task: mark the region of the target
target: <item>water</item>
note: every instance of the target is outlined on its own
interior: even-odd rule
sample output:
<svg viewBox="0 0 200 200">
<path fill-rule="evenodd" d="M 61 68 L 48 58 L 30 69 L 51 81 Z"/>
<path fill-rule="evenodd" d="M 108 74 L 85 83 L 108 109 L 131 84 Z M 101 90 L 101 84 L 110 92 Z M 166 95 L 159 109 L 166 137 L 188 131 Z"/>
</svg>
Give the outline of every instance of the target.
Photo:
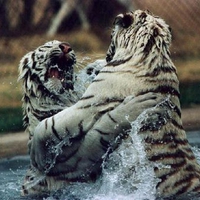
<svg viewBox="0 0 200 200">
<path fill-rule="evenodd" d="M 103 169 L 102 176 L 94 183 L 76 183 L 69 185 L 66 189 L 56 192 L 44 197 L 20 197 L 20 191 L 24 176 L 29 166 L 29 157 L 25 156 L 15 157 L 11 159 L 6 159 L 0 160 L 0 198 L 3 200 L 79 200 L 151 200 L 155 200 L 156 189 L 155 187 L 158 181 L 153 172 L 154 165 L 146 159 L 144 148 L 141 144 L 141 137 L 137 134 L 140 122 L 144 116 L 142 116 L 136 120 L 130 134 L 130 139 L 123 142 L 117 150 L 110 155 L 106 163 L 103 163 Z M 200 162 L 200 129 L 199 131 L 188 133 L 189 140 L 193 147 L 193 150 L 199 162 Z M 84 73 L 80 73 L 77 77 L 78 83 L 75 87 L 81 94 L 85 89 L 85 85 L 89 84 L 95 75 L 96 74 L 92 74 L 91 78 L 85 77 Z M 186 197 L 185 199 L 198 200 L 198 198 L 190 198 Z M 132 142 L 132 141 L 134 141 L 134 146 Z"/>
<path fill-rule="evenodd" d="M 11 159 L 4 159 L 0 160 L 0 196 L 2 200 L 15 200 L 20 199 L 20 189 L 22 181 L 23 178 L 27 168 L 28 168 L 29 162 L 29 157 L 27 156 L 19 156 Z"/>
<path fill-rule="evenodd" d="M 0 160 L 0 196 L 2 200 L 57 200 L 55 199 L 64 200 L 76 200 L 74 199 L 89 200 L 155 200 L 155 186 L 158 180 L 154 177 L 153 168 L 150 163 L 146 160 L 143 147 L 140 144 L 140 137 L 136 134 L 136 130 L 132 130 L 131 135 L 132 138 L 124 142 L 117 151 L 111 154 L 107 163 L 104 168 L 102 177 L 95 183 L 90 184 L 88 183 L 76 183 L 71 185 L 66 189 L 45 197 L 20 197 L 20 189 L 24 175 L 29 165 L 29 156 L 20 156 L 9 159 L 4 159 Z M 190 144 L 200 146 L 200 131 L 195 131 L 188 133 Z M 199 162 L 200 162 L 200 149 L 197 147 L 193 147 L 193 150 Z M 134 144 L 133 146 L 130 140 L 134 139 Z M 130 168 L 134 165 L 137 167 Z"/>
</svg>

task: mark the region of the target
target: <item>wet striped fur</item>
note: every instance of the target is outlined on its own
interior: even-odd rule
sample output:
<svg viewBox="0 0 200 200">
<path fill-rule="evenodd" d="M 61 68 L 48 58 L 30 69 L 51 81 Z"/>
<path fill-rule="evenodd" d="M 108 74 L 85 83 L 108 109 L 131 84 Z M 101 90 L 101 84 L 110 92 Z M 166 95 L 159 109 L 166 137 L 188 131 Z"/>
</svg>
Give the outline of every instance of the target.
<svg viewBox="0 0 200 200">
<path fill-rule="evenodd" d="M 33 51 L 29 52 L 21 59 L 19 67 L 19 76 L 18 80 L 22 81 L 23 99 L 22 97 L 23 107 L 23 112 L 24 116 L 23 120 L 26 131 L 29 135 L 29 139 L 28 146 L 30 146 L 30 143 L 33 136 L 35 127 L 37 126 L 39 122 L 48 117 L 52 116 L 65 108 L 70 106 L 75 103 L 78 99 L 78 94 L 74 90 L 74 66 L 76 62 L 76 58 L 74 52 L 71 48 L 68 43 L 66 43 L 54 40 L 46 43 Z M 25 179 L 25 182 L 29 180 L 29 178 L 37 172 L 30 167 L 30 168 L 27 172 Z"/>
<path fill-rule="evenodd" d="M 153 125 L 152 122 L 146 123 L 141 127 L 139 134 L 145 136 L 143 141 L 148 159 L 155 163 L 161 163 L 163 167 L 153 169 L 156 175 L 160 180 L 157 186 L 157 195 L 163 197 L 168 197 L 174 195 L 183 194 L 192 191 L 198 191 L 200 187 L 199 181 L 200 175 L 200 169 L 192 152 L 188 143 L 185 132 L 183 129 L 181 119 L 181 110 L 179 100 L 179 83 L 176 72 L 176 69 L 170 58 L 169 48 L 171 41 L 171 35 L 169 27 L 161 18 L 157 17 L 146 11 L 138 10 L 132 13 L 121 14 L 116 17 L 110 46 L 107 53 L 107 64 L 98 74 L 81 98 L 76 104 L 41 122 L 36 128 L 34 139 L 31 145 L 31 156 L 32 164 L 39 169 L 40 174 L 46 175 L 45 182 L 47 190 L 51 190 L 60 188 L 72 181 L 84 181 L 93 180 L 99 173 L 103 155 L 108 152 L 108 148 L 119 134 L 122 133 L 122 128 L 118 130 L 118 126 L 125 118 L 121 116 L 119 121 L 116 117 L 120 113 L 114 112 L 128 95 L 137 96 L 151 92 L 157 94 L 169 99 L 171 103 L 168 109 L 170 117 L 167 122 L 160 123 L 161 116 L 152 120 L 158 122 Z M 23 190 L 29 193 L 30 187 L 25 186 Z M 62 148 L 62 152 L 56 154 L 60 148 Z M 53 146 L 53 151 L 47 151 Z M 113 145 L 113 150 L 117 146 Z M 39 188 L 36 192 L 40 192 Z"/>
<path fill-rule="evenodd" d="M 68 43 L 55 40 L 46 43 L 25 55 L 21 60 L 19 66 L 19 76 L 18 80 L 22 82 L 22 90 L 23 96 L 22 100 L 23 104 L 23 112 L 24 116 L 23 120 L 26 131 L 29 135 L 28 147 L 30 148 L 31 141 L 34 135 L 34 130 L 40 121 L 52 116 L 75 103 L 80 97 L 85 88 L 84 81 L 90 83 L 94 76 L 92 73 L 97 74 L 105 63 L 105 60 L 92 63 L 86 67 L 86 70 L 82 70 L 80 74 L 74 73 L 74 69 L 76 62 L 76 57 L 74 52 Z M 35 191 L 45 192 L 48 191 L 44 175 L 41 174 L 37 169 L 32 166 L 30 166 L 26 173 L 22 187 L 22 194 L 26 196 L 26 187 L 30 187 L 29 193 L 35 193 Z M 56 137 L 60 140 L 59 136 L 52 127 L 52 130 Z M 50 188 L 57 189 L 52 184 Z M 88 73 L 88 69 L 92 66 L 92 69 Z M 82 76 L 84 76 L 84 80 L 81 80 Z M 36 176 L 38 180 L 34 180 Z M 53 125 L 56 122 L 52 121 Z M 52 180 L 55 181 L 54 177 Z"/>
<path fill-rule="evenodd" d="M 159 93 L 166 97 L 170 98 L 172 104 L 169 108 L 170 118 L 168 122 L 156 127 L 147 123 L 142 126 L 139 133 L 143 136 L 143 141 L 147 158 L 154 163 L 161 164 L 160 167 L 155 167 L 154 169 L 156 177 L 160 179 L 160 180 L 156 187 L 157 189 L 157 195 L 161 197 L 169 197 L 175 195 L 183 195 L 189 192 L 199 192 L 200 188 L 200 168 L 188 143 L 185 132 L 182 125 L 181 116 L 181 111 L 179 99 L 180 95 L 179 90 L 179 83 L 176 72 L 176 69 L 170 58 L 169 46 L 171 41 L 170 27 L 160 18 L 153 15 L 147 11 L 136 11 L 133 13 L 122 14 L 117 16 L 114 23 L 115 27 L 112 34 L 112 41 L 107 55 L 108 67 L 112 68 L 113 73 L 117 73 L 115 69 L 119 68 L 123 69 L 123 73 L 127 73 L 127 77 L 130 85 L 134 88 L 134 94 L 136 95 L 152 92 Z M 128 88 L 123 87 L 124 90 Z"/>
<path fill-rule="evenodd" d="M 21 59 L 19 67 L 19 76 L 18 80 L 22 81 L 23 99 L 22 97 L 24 116 L 24 123 L 31 140 L 33 133 L 34 129 L 40 121 L 57 113 L 62 110 L 66 107 L 74 104 L 77 99 L 73 94 L 74 84 L 74 76 L 73 69 L 76 62 L 76 58 L 74 52 L 71 48 L 68 43 L 65 43 L 54 40 L 46 43 L 33 51 L 29 52 Z"/>
</svg>

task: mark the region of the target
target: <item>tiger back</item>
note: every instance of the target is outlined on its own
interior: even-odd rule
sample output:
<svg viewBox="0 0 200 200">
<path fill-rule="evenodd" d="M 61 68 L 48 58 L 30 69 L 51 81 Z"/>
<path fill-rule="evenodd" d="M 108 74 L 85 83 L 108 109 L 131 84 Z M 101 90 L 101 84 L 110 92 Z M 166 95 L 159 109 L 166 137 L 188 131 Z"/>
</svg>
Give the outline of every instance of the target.
<svg viewBox="0 0 200 200">
<path fill-rule="evenodd" d="M 169 47 L 171 40 L 171 36 L 169 26 L 160 18 L 151 14 L 147 11 L 140 11 L 140 10 L 133 13 L 128 13 L 124 15 L 118 15 L 115 20 L 115 28 L 112 35 L 112 41 L 107 56 L 108 66 L 115 68 L 119 66 L 126 68 L 129 67 L 132 75 L 135 95 L 151 92 L 160 93 L 165 97 L 170 99 L 171 105 L 168 111 L 170 115 L 170 118 L 167 123 L 163 122 L 162 118 L 157 122 L 158 126 L 146 123 L 141 127 L 139 132 L 142 136 L 146 154 L 148 160 L 156 164 L 160 164 L 160 167 L 155 165 L 154 170 L 156 177 L 160 180 L 156 187 L 157 189 L 157 195 L 161 197 L 169 197 L 175 195 L 181 195 L 191 193 L 199 193 L 200 185 L 200 167 L 191 149 L 187 139 L 186 134 L 183 128 L 181 118 L 181 111 L 179 99 L 180 95 L 179 90 L 179 83 L 176 72 L 176 69 L 170 58 Z M 135 69 L 131 71 L 131 67 Z"/>
</svg>

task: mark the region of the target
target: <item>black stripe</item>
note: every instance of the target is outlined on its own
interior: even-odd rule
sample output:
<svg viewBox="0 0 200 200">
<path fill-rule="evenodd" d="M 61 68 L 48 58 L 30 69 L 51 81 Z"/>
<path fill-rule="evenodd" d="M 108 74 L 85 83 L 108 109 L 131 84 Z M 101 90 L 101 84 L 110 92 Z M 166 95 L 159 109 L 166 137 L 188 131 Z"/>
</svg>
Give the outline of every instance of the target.
<svg viewBox="0 0 200 200">
<path fill-rule="evenodd" d="M 48 125 L 47 120 L 46 118 L 45 123 L 45 129 L 47 130 Z"/>
<path fill-rule="evenodd" d="M 151 35 L 144 48 L 143 53 L 144 55 L 142 59 L 143 60 L 147 59 L 146 58 L 149 54 L 149 53 L 154 45 L 155 44 L 155 40 L 154 36 Z"/>
<path fill-rule="evenodd" d="M 181 186 L 181 187 L 177 192 L 172 195 L 177 195 L 182 194 L 188 191 L 188 189 L 191 185 L 191 179 L 195 178 L 194 177 L 194 175 L 192 174 L 190 175 L 189 175 L 186 179 L 184 175 L 183 178 L 183 179 L 179 181 L 175 182 L 175 183 L 173 187 L 177 187 Z M 176 176 L 177 171 L 175 171 L 177 170 L 173 171 L 170 173 L 163 176 L 159 177 L 162 181 L 157 184 L 156 188 L 160 187 L 161 184 L 165 184 L 165 182 L 168 178 L 169 179 L 170 176 Z M 185 184 L 184 185 L 184 186 L 182 185 L 182 186 L 179 184 Z"/>
<path fill-rule="evenodd" d="M 69 141 L 73 143 L 81 140 L 86 134 L 86 133 L 83 128 L 83 120 L 81 120 L 78 125 L 79 129 L 79 133 L 74 137 L 69 139 Z"/>
<path fill-rule="evenodd" d="M 116 73 L 118 71 L 111 71 L 105 70 L 107 71 L 100 71 L 99 74 L 102 73 Z"/>
<path fill-rule="evenodd" d="M 176 148 L 177 145 L 184 145 L 184 146 L 188 144 L 188 140 L 187 139 L 183 139 L 183 140 L 179 138 L 178 139 L 174 137 L 173 141 L 171 141 L 173 145 L 170 146 L 170 148 Z M 164 142 L 169 142 L 167 140 L 163 139 Z"/>
<path fill-rule="evenodd" d="M 32 106 L 32 112 L 36 118 L 40 121 L 42 121 L 42 120 L 52 116 L 56 114 L 61 111 L 62 111 L 62 109 L 54 110 L 43 111 L 36 109 L 35 110 Z"/>
<path fill-rule="evenodd" d="M 144 75 L 137 76 L 140 77 L 155 77 L 159 75 L 159 74 L 163 72 L 164 73 L 176 73 L 176 70 L 175 69 L 170 67 L 165 67 L 159 66 L 155 68 L 154 69 L 152 72 L 148 72 Z"/>
<path fill-rule="evenodd" d="M 191 182 L 187 183 L 186 181 L 187 184 L 186 185 L 181 187 L 176 193 L 176 195 L 180 195 L 188 191 L 188 190 L 191 186 Z"/>
<path fill-rule="evenodd" d="M 195 159 L 195 157 L 192 150 L 191 149 L 189 145 L 188 145 L 184 148 L 182 149 L 186 152 L 188 159 L 193 160 Z"/>
<path fill-rule="evenodd" d="M 65 132 L 69 135 L 71 135 L 70 132 L 66 126 L 65 128 Z"/>
<path fill-rule="evenodd" d="M 149 157 L 149 160 L 152 161 L 160 161 L 160 160 L 162 161 L 163 159 L 167 159 L 182 158 L 183 159 L 187 157 L 187 158 L 191 160 L 195 158 L 194 157 L 193 155 L 189 155 L 187 154 L 183 151 L 179 149 L 177 151 L 173 152 L 169 152 L 161 153 L 157 155 L 153 155 Z"/>
<path fill-rule="evenodd" d="M 39 181 L 39 185 L 44 187 L 45 186 L 46 187 L 47 186 L 47 182 L 45 178 L 43 181 L 42 179 L 40 183 Z"/>
<path fill-rule="evenodd" d="M 113 110 L 115 107 L 113 106 L 102 110 L 98 112 L 101 116 L 102 115 L 108 112 Z"/>
<path fill-rule="evenodd" d="M 200 185 L 196 186 L 193 190 L 195 192 L 200 192 Z"/>
<path fill-rule="evenodd" d="M 88 108 L 92 106 L 91 104 L 87 104 L 89 105 L 79 107 L 78 109 L 84 109 Z"/>
<path fill-rule="evenodd" d="M 105 135 L 109 135 L 109 133 L 104 132 L 98 129 L 93 129 L 100 134 Z"/>
<path fill-rule="evenodd" d="M 175 175 L 177 172 L 177 170 L 171 168 L 169 173 L 165 173 L 164 175 L 157 176 L 158 178 L 162 180 L 162 181 L 157 184 L 156 188 L 158 188 L 160 184 L 161 184 L 171 176 L 175 176 Z M 157 167 L 154 168 L 155 173 L 160 171 L 163 169 L 160 169 Z"/>
<path fill-rule="evenodd" d="M 35 67 L 37 63 L 38 62 L 34 61 L 32 67 L 32 69 L 35 69 Z"/>
<path fill-rule="evenodd" d="M 185 167 L 186 161 L 184 158 L 183 160 L 176 163 L 174 163 L 170 164 L 171 168 L 176 169 L 178 168 L 179 169 L 183 167 L 184 165 Z"/>
<path fill-rule="evenodd" d="M 190 164 L 188 164 L 186 168 L 185 166 L 185 170 L 188 171 L 195 171 L 195 166 Z"/>
<path fill-rule="evenodd" d="M 176 138 L 176 133 L 170 132 L 168 133 L 164 133 L 164 136 L 162 138 L 156 139 L 150 137 L 146 137 L 145 140 L 145 142 L 149 144 L 154 144 L 152 145 L 156 144 L 157 145 L 166 143 L 169 144 L 171 143 L 177 145 L 177 144 L 182 145 L 186 145 L 188 144 L 188 140 L 186 139 Z"/>
<path fill-rule="evenodd" d="M 178 106 L 175 106 L 173 109 L 178 115 L 181 119 L 181 111 Z"/>
<path fill-rule="evenodd" d="M 28 64 L 29 59 L 26 57 L 23 61 L 23 68 L 22 68 L 24 72 L 24 69 L 28 67 L 29 66 L 25 66 Z"/>
<path fill-rule="evenodd" d="M 100 140 L 100 142 L 103 148 L 103 150 L 107 151 L 107 150 L 110 145 L 110 143 L 105 140 L 101 137 Z"/>
<path fill-rule="evenodd" d="M 148 89 L 137 94 L 137 96 L 145 94 L 149 92 L 152 92 L 164 94 L 169 94 L 177 96 L 179 98 L 180 98 L 180 94 L 178 90 L 175 88 L 171 86 L 164 85 L 163 87 L 162 85 L 155 88 L 149 89 Z"/>
<path fill-rule="evenodd" d="M 185 183 L 187 183 L 187 185 L 185 186 L 182 186 L 178 192 L 177 193 L 177 194 L 181 194 L 185 192 L 186 192 L 188 187 L 186 187 L 186 186 L 190 186 L 191 182 L 192 179 L 196 178 L 194 173 L 190 173 L 189 175 L 185 175 L 181 177 L 182 179 L 176 182 L 175 182 L 174 186 L 177 187 Z"/>
<path fill-rule="evenodd" d="M 78 125 L 79 129 L 79 134 L 83 135 L 84 133 L 85 135 L 83 128 L 83 120 L 81 120 Z"/>
<path fill-rule="evenodd" d="M 92 171 L 92 173 L 91 171 L 89 175 L 91 180 L 94 181 L 96 180 L 99 175 L 100 174 L 95 173 L 97 172 Z"/>
<path fill-rule="evenodd" d="M 150 72 L 150 69 L 154 68 L 151 66 L 155 66 L 155 62 L 158 58 L 158 57 L 155 53 L 154 57 L 151 58 L 150 63 L 148 65 L 148 69 Z M 146 66 L 147 62 L 149 62 L 148 60 L 144 60 L 144 63 Z"/>
<path fill-rule="evenodd" d="M 101 71 L 98 73 L 118 73 L 122 74 L 123 73 L 135 74 L 138 72 L 133 72 L 132 70 L 128 70 L 124 71 L 126 70 L 122 71 L 111 71 L 105 70 L 107 71 Z M 102 80 L 103 80 L 103 79 L 102 78 Z"/>
<path fill-rule="evenodd" d="M 124 99 L 119 99 L 121 98 L 117 99 L 119 98 L 109 98 L 105 99 L 105 101 L 97 104 L 94 106 L 99 106 L 106 105 L 110 103 L 119 102 L 119 103 L 123 102 Z"/>
<path fill-rule="evenodd" d="M 180 124 L 177 123 L 179 122 L 175 121 L 177 120 L 171 119 L 171 123 L 176 127 L 181 130 L 184 130 L 182 125 Z"/>
<path fill-rule="evenodd" d="M 114 102 L 119 103 L 123 102 L 124 99 L 122 99 L 110 98 L 112 99 L 108 98 L 106 99 L 102 102 L 98 103 L 92 105 L 90 104 L 83 106 L 82 106 L 77 109 L 85 109 L 91 107 L 95 107 L 102 106 L 106 105 L 110 103 L 116 103 Z"/>
<path fill-rule="evenodd" d="M 31 56 L 32 61 L 35 62 L 35 52 L 33 52 Z"/>
<path fill-rule="evenodd" d="M 111 113 L 107 113 L 108 117 L 110 118 L 112 122 L 117 123 L 119 123 L 109 114 Z"/>
<path fill-rule="evenodd" d="M 100 82 L 106 80 L 104 79 L 95 79 L 91 82 Z"/>
<path fill-rule="evenodd" d="M 79 100 L 86 100 L 94 97 L 94 95 L 89 95 L 87 96 L 80 97 L 82 98 Z"/>
<path fill-rule="evenodd" d="M 125 63 L 131 59 L 132 57 L 132 55 L 127 58 L 123 60 L 115 60 L 110 62 L 105 66 L 117 66 Z"/>
<path fill-rule="evenodd" d="M 56 138 L 61 141 L 62 139 L 59 135 L 54 126 L 55 125 L 55 121 L 53 116 L 52 118 L 52 131 Z"/>
<path fill-rule="evenodd" d="M 185 156 L 185 153 L 183 151 L 179 150 L 178 150 L 174 152 L 169 152 L 161 153 L 157 155 L 153 155 L 149 157 L 149 160 L 154 162 L 156 161 L 160 161 L 161 159 L 161 161 L 165 159 L 169 159 L 173 158 L 171 159 L 178 158 L 182 158 L 182 160 Z"/>
</svg>

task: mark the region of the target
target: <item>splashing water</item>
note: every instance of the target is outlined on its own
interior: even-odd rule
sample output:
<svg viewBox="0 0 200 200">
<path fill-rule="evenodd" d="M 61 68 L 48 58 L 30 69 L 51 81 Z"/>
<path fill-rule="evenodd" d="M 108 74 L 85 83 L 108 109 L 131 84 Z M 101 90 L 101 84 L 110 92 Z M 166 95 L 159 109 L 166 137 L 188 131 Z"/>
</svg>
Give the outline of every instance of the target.
<svg viewBox="0 0 200 200">
<path fill-rule="evenodd" d="M 125 199 L 129 200 L 133 199 L 137 200 L 146 199 L 152 200 L 155 199 L 156 189 L 155 187 L 159 180 L 155 176 L 153 171 L 154 167 L 148 160 L 142 143 L 142 137 L 138 134 L 137 134 L 140 127 L 141 121 L 145 118 L 145 113 L 142 113 L 134 123 L 132 123 L 132 128 L 128 138 L 122 142 L 118 149 L 111 154 L 105 164 L 103 171 L 102 180 L 102 184 L 99 191 L 100 193 L 100 199 L 113 199 L 118 200 Z"/>
<path fill-rule="evenodd" d="M 20 192 L 22 180 L 27 169 L 29 164 L 29 160 L 28 156 L 24 157 L 25 156 L 21 157 L 15 157 L 11 159 L 4 159 L 0 160 L 0 196 L 2 200 L 15 200 L 20 199 Z"/>
<path fill-rule="evenodd" d="M 120 145 L 118 149 L 110 155 L 107 161 L 104 165 L 102 176 L 94 183 L 76 183 L 69 185 L 69 187 L 61 191 L 59 191 L 47 197 L 40 198 L 26 197 L 20 197 L 20 191 L 24 176 L 29 165 L 29 157 L 16 157 L 9 159 L 0 160 L 0 196 L 2 200 L 67 200 L 136 200 L 155 200 L 155 186 L 158 180 L 154 176 L 153 169 L 153 165 L 146 159 L 144 150 L 141 144 L 141 139 L 137 133 L 137 129 L 134 125 L 130 134 L 132 136 Z M 200 148 L 192 147 L 193 151 L 200 164 Z M 198 200 L 198 198 L 191 198 L 191 200 Z M 189 133 L 188 136 L 196 134 Z M 196 135 L 200 135 L 199 131 Z M 198 144 L 200 147 L 200 140 Z M 134 122 L 138 124 L 138 121 Z M 134 140 L 134 146 L 132 143 Z"/>
<path fill-rule="evenodd" d="M 144 111 L 133 124 L 128 138 L 124 140 L 117 150 L 110 154 L 106 161 L 103 164 L 102 176 L 94 183 L 74 183 L 65 189 L 54 193 L 47 197 L 40 198 L 26 197 L 20 197 L 20 192 L 23 179 L 30 162 L 28 157 L 16 157 L 9 160 L 5 159 L 0 161 L 0 196 L 2 200 L 16 200 L 20 199 L 27 200 L 31 199 L 34 200 L 97 200 L 152 200 L 156 199 L 156 185 L 159 180 L 155 177 L 153 169 L 154 165 L 147 160 L 143 145 L 141 136 L 137 134 L 141 125 L 141 121 L 146 118 L 146 114 Z M 94 77 L 95 73 L 90 76 L 85 76 L 85 72 L 82 72 L 77 75 L 77 83 L 74 88 L 81 93 L 82 93 Z M 193 147 L 194 153 L 200 164 L 200 148 Z M 59 144 L 56 149 L 58 155 L 63 144 Z M 55 164 L 53 162 L 50 168 Z M 200 147 L 200 140 L 199 145 Z"/>
<path fill-rule="evenodd" d="M 86 68 L 82 70 L 78 73 L 76 75 L 76 81 L 74 86 L 74 90 L 78 93 L 83 94 L 88 86 L 96 76 L 99 71 L 106 65 L 106 63 L 105 59 L 99 59 L 94 62 L 89 64 L 88 64 Z M 87 69 L 90 72 L 88 73 L 87 74 Z"/>
</svg>

